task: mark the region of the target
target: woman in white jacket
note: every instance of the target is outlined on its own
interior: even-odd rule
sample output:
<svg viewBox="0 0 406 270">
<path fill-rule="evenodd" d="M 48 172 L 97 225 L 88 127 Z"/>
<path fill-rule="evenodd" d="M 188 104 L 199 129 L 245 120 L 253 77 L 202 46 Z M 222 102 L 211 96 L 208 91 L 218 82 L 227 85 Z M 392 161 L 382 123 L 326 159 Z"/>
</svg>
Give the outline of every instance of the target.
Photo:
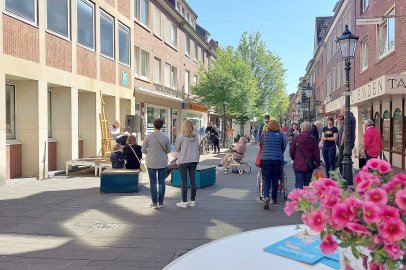
<svg viewBox="0 0 406 270">
<path fill-rule="evenodd" d="M 184 208 L 191 207 L 195 206 L 196 188 L 195 174 L 200 155 L 199 150 L 199 145 L 197 136 L 194 134 L 193 130 L 194 130 L 192 121 L 188 119 L 183 122 L 182 128 L 182 134 L 178 138 L 175 145 L 175 150 L 178 154 L 178 161 L 180 173 L 182 184 L 181 183 L 182 195 L 182 201 L 176 204 L 179 207 Z M 187 201 L 187 177 L 188 173 L 191 186 L 191 194 L 190 201 Z"/>
</svg>

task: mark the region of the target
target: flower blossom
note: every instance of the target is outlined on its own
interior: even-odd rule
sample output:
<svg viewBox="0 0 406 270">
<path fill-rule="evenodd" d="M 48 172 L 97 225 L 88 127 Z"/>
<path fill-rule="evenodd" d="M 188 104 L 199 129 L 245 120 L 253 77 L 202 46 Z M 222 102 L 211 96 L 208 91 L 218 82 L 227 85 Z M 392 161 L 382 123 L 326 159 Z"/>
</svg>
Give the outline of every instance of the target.
<svg viewBox="0 0 406 270">
<path fill-rule="evenodd" d="M 370 201 L 366 201 L 363 205 L 363 213 L 364 219 L 367 224 L 377 223 L 382 219 L 381 216 L 381 210 L 374 202 Z"/>
<path fill-rule="evenodd" d="M 364 226 L 354 222 L 348 222 L 346 225 L 346 227 L 357 235 L 361 235 L 362 234 L 371 236 L 371 232 Z"/>
<path fill-rule="evenodd" d="M 321 210 L 316 210 L 307 215 L 307 220 L 308 224 L 307 225 L 314 231 L 319 232 L 323 231 L 326 227 L 327 218 L 323 211 Z"/>
<path fill-rule="evenodd" d="M 391 171 L 391 164 L 386 161 L 378 159 L 373 158 L 373 159 L 368 160 L 367 164 L 366 162 L 366 167 L 376 170 L 380 173 L 385 174 Z"/>
<path fill-rule="evenodd" d="M 298 204 L 297 201 L 288 201 L 286 204 L 285 208 L 284 209 L 285 213 L 289 216 L 292 216 L 296 210 Z"/>
<path fill-rule="evenodd" d="M 395 243 L 389 243 L 391 244 L 386 244 L 384 245 L 384 249 L 389 256 L 393 259 L 396 260 L 401 258 L 405 253 L 401 248 L 399 244 Z"/>
<path fill-rule="evenodd" d="M 331 234 L 326 234 L 322 240 L 320 247 L 321 251 L 325 254 L 330 254 L 334 253 L 338 246 L 337 242 L 336 242 Z"/>
<path fill-rule="evenodd" d="M 305 192 L 304 190 L 300 189 L 295 189 L 290 192 L 289 191 L 288 198 L 291 200 L 296 201 L 300 200 Z"/>
<path fill-rule="evenodd" d="M 365 197 L 368 200 L 376 204 L 377 205 L 382 206 L 386 205 L 386 204 L 388 200 L 388 196 L 385 190 L 381 188 L 374 188 L 376 189 L 369 190 L 366 192 Z"/>
<path fill-rule="evenodd" d="M 381 235 L 382 239 L 387 243 L 392 243 L 401 240 L 406 237 L 406 226 L 404 222 L 400 219 L 393 218 L 388 220 L 387 220 L 378 226 L 378 230 Z"/>
<path fill-rule="evenodd" d="M 382 208 L 381 215 L 384 221 L 388 220 L 393 218 L 398 219 L 400 218 L 400 214 L 398 209 L 392 206 L 386 205 L 383 207 Z"/>
<path fill-rule="evenodd" d="M 356 186 L 356 190 L 359 192 L 363 192 L 369 188 L 374 182 L 374 180 L 370 179 L 366 179 L 368 180 L 365 180 L 361 182 Z"/>
<path fill-rule="evenodd" d="M 347 204 L 345 203 L 337 203 L 332 209 L 331 218 L 332 216 L 332 222 L 338 225 L 342 226 L 346 226 L 347 222 L 352 221 L 355 216 L 350 210 Z"/>
<path fill-rule="evenodd" d="M 395 200 L 396 204 L 398 205 L 400 209 L 406 210 L 406 189 L 402 189 L 404 190 L 401 190 L 396 193 Z"/>
</svg>

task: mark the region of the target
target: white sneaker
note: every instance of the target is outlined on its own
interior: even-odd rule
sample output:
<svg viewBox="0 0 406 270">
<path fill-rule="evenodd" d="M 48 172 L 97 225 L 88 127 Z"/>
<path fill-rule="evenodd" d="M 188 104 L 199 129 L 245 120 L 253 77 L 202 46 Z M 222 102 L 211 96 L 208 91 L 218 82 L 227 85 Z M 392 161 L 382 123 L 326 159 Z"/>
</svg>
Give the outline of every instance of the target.
<svg viewBox="0 0 406 270">
<path fill-rule="evenodd" d="M 164 203 L 158 203 L 158 208 L 164 208 Z"/>
<path fill-rule="evenodd" d="M 195 205 L 195 201 L 191 201 L 191 200 L 187 202 L 187 205 L 190 207 L 194 207 Z"/>
<path fill-rule="evenodd" d="M 151 203 L 147 206 L 150 208 L 157 209 L 158 207 L 158 205 L 153 203 Z"/>
<path fill-rule="evenodd" d="M 180 201 L 182 202 L 176 203 L 177 208 L 178 207 L 183 208 L 187 208 L 188 207 L 188 203 L 186 202 Z"/>
</svg>

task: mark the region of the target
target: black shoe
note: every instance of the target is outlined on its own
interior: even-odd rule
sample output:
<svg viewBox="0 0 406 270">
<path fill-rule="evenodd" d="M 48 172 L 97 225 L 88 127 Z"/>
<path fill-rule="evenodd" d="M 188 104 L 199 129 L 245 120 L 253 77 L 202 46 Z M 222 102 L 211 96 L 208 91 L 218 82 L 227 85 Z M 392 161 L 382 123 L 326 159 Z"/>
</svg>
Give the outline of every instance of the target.
<svg viewBox="0 0 406 270">
<path fill-rule="evenodd" d="M 222 164 L 220 163 L 216 166 L 221 167 L 222 167 Z"/>
<path fill-rule="evenodd" d="M 264 209 L 269 209 L 270 199 L 271 198 L 266 198 L 265 201 L 264 205 Z"/>
<path fill-rule="evenodd" d="M 273 198 L 270 203 L 271 204 L 277 204 L 277 200 L 273 200 Z"/>
</svg>

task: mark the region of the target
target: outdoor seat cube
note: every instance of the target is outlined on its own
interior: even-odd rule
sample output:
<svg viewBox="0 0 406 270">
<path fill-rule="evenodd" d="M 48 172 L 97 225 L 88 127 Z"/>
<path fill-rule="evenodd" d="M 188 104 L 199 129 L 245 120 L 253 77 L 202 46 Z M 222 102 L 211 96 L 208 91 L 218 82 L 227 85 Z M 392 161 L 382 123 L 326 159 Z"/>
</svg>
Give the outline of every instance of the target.
<svg viewBox="0 0 406 270">
<path fill-rule="evenodd" d="M 203 188 L 212 185 L 214 185 L 216 181 L 216 173 L 215 166 L 208 166 L 198 165 L 196 171 L 196 187 L 199 188 Z M 182 186 L 181 185 L 181 180 L 180 173 L 179 169 L 174 169 L 171 176 L 172 178 L 172 185 L 178 187 Z M 188 176 L 188 187 L 190 187 L 189 174 Z"/>
<path fill-rule="evenodd" d="M 100 193 L 124 193 L 139 192 L 139 185 L 138 187 L 139 180 L 139 169 L 107 169 L 102 172 L 100 178 Z"/>
</svg>

